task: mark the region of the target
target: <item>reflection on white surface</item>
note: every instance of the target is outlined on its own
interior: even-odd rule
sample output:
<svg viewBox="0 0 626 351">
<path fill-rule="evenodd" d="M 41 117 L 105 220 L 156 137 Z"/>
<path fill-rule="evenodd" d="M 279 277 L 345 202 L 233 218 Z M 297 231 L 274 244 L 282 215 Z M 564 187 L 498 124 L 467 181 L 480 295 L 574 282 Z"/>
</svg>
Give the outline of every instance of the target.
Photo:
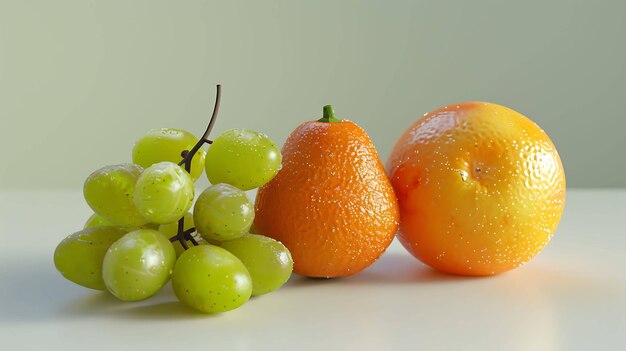
<svg viewBox="0 0 626 351">
<path fill-rule="evenodd" d="M 142 348 L 148 343 L 153 350 L 200 348 L 247 350 L 272 349 L 350 350 L 453 349 L 563 350 L 617 347 L 626 341 L 626 307 L 623 300 L 626 295 L 626 278 L 620 269 L 626 265 L 622 219 L 626 213 L 626 192 L 584 192 L 570 191 L 565 215 L 554 239 L 542 254 L 525 266 L 500 276 L 485 278 L 465 278 L 441 274 L 422 265 L 395 243 L 381 259 L 365 271 L 353 278 L 325 280 L 295 277 L 277 292 L 255 298 L 238 310 L 218 315 L 197 314 L 177 302 L 169 285 L 152 299 L 136 303 L 122 303 L 105 293 L 87 290 L 64 280 L 53 268 L 52 254 L 57 242 L 80 226 L 89 213 L 78 192 L 20 193 L 3 192 L 0 202 L 0 229 L 5 239 L 0 249 L 0 337 L 4 345 L 26 345 L 30 348 L 76 350 L 95 345 L 116 349 Z M 51 201 L 62 205 L 49 207 Z M 32 221 L 33 212 L 39 220 Z"/>
</svg>

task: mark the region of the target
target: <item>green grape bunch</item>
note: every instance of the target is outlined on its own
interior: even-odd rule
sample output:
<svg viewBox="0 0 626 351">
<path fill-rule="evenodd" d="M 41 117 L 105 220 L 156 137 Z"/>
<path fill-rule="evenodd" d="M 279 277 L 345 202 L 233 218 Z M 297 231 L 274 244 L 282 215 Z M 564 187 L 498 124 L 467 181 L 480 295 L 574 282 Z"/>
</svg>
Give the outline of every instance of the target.
<svg viewBox="0 0 626 351">
<path fill-rule="evenodd" d="M 292 273 L 293 263 L 290 252 L 282 243 L 264 236 L 250 233 L 254 217 L 254 206 L 244 191 L 264 185 L 279 172 L 282 160 L 280 150 L 266 134 L 242 128 L 229 129 L 213 140 L 208 139 L 219 111 L 221 88 L 218 84 L 213 113 L 204 134 L 199 138 L 186 131 L 173 128 L 153 129 L 136 141 L 132 150 L 132 162 L 105 166 L 89 174 L 83 186 L 85 201 L 93 211 L 81 230 L 65 238 L 55 249 L 54 264 L 63 277 L 86 288 L 107 291 L 121 301 L 140 301 L 155 295 L 170 281 L 175 295 L 179 301 L 195 310 L 206 313 L 217 313 L 232 310 L 245 304 L 251 297 L 272 292 L 287 282 Z M 195 182 L 204 172 L 211 184 L 196 199 Z M 204 143 L 209 145 L 208 152 L 203 149 Z"/>
</svg>

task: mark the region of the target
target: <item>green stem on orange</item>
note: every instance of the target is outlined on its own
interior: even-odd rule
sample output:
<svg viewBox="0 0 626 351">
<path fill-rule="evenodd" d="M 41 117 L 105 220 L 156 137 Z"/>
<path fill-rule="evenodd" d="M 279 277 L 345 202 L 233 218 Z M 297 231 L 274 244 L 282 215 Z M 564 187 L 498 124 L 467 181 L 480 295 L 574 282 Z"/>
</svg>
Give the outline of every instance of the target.
<svg viewBox="0 0 626 351">
<path fill-rule="evenodd" d="M 341 120 L 336 118 L 334 115 L 334 113 L 333 109 L 331 105 L 327 105 L 323 107 L 323 117 L 318 120 L 320 122 L 334 123 L 341 122 Z"/>
</svg>

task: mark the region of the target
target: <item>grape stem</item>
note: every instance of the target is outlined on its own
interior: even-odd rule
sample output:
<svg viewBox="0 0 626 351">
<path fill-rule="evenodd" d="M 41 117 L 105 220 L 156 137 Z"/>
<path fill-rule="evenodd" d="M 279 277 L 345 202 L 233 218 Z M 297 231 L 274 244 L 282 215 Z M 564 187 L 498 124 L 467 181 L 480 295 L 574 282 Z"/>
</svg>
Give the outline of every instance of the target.
<svg viewBox="0 0 626 351">
<path fill-rule="evenodd" d="M 191 167 L 191 161 L 193 157 L 197 152 L 203 145 L 205 143 L 211 144 L 213 142 L 208 139 L 209 135 L 212 130 L 217 118 L 217 115 L 219 111 L 221 95 L 221 85 L 218 84 L 213 112 L 207 128 L 202 136 L 196 144 L 191 150 L 187 152 L 183 151 L 184 155 L 182 160 L 179 163 L 179 165 L 185 165 L 185 170 L 190 173 Z"/>
<path fill-rule="evenodd" d="M 189 173 L 191 173 L 191 163 L 192 159 L 199 149 L 205 144 L 212 144 L 212 141 L 208 138 L 217 119 L 217 115 L 219 111 L 221 96 L 221 86 L 219 83 L 216 87 L 216 95 L 214 109 L 208 125 L 204 133 L 191 150 L 184 150 L 181 154 L 182 160 L 177 164 L 180 166 L 184 165 L 185 170 Z M 195 230 L 195 228 L 188 229 L 186 232 L 184 229 L 184 216 L 178 222 L 178 228 L 177 233 L 174 237 L 170 238 L 171 242 L 179 241 L 182 247 L 186 250 L 189 248 L 186 242 L 188 239 L 195 246 L 199 245 L 197 241 L 191 235 Z"/>
<path fill-rule="evenodd" d="M 195 240 L 191 234 L 194 232 L 195 232 L 195 228 L 191 228 L 184 231 L 183 230 L 183 235 L 187 241 L 188 240 L 191 241 L 194 245 L 198 245 L 197 241 Z M 179 239 L 178 234 L 170 238 L 169 239 L 170 242 L 174 242 L 179 241 Z"/>
</svg>

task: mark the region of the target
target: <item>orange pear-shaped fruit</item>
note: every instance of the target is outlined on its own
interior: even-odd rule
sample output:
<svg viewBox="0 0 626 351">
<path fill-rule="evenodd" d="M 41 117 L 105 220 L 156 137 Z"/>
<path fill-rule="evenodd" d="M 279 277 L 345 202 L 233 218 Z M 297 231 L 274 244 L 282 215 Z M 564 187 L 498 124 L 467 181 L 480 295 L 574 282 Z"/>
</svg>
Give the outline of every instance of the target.
<svg viewBox="0 0 626 351">
<path fill-rule="evenodd" d="M 399 222 L 399 209 L 393 189 L 374 146 L 365 131 L 351 121 L 335 119 L 331 106 L 324 106 L 324 118 L 303 123 L 292 132 L 282 148 L 283 165 L 277 176 L 258 190 L 256 201 L 255 231 L 280 241 L 291 251 L 294 262 L 294 272 L 309 277 L 342 277 L 356 274 L 370 265 L 383 253 L 393 240 Z"/>
</svg>

